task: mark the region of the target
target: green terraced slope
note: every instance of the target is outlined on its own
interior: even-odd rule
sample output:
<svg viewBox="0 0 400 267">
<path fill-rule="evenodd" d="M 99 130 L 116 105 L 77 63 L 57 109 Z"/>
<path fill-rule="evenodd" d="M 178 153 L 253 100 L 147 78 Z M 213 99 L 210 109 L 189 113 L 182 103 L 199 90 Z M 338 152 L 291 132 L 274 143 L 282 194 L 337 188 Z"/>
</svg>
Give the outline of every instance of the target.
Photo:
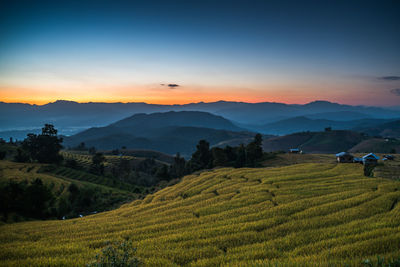
<svg viewBox="0 0 400 267">
<path fill-rule="evenodd" d="M 146 266 L 270 266 L 269 264 L 281 266 L 326 266 L 330 264 L 359 266 L 363 259 L 379 256 L 398 257 L 400 249 L 400 188 L 400 182 L 386 179 L 364 177 L 361 164 L 322 164 L 307 163 L 275 168 L 253 169 L 237 169 L 225 168 L 186 177 L 179 183 L 115 210 L 77 219 L 62 221 L 39 221 L 0 226 L 0 266 L 12 266 L 83 265 L 91 260 L 109 240 L 117 240 L 130 237 L 138 249 L 136 253 Z"/>
</svg>

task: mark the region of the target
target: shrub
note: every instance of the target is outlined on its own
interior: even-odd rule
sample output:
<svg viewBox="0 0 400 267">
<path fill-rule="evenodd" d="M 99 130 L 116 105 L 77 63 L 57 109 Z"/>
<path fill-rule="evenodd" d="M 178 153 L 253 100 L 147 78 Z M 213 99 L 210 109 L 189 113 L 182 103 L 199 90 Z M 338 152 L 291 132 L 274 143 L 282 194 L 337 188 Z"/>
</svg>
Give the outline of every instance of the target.
<svg viewBox="0 0 400 267">
<path fill-rule="evenodd" d="M 377 260 L 375 264 L 374 262 L 368 259 L 363 261 L 364 266 L 367 267 L 400 267 L 400 258 L 396 259 L 390 259 L 387 261 L 386 262 L 384 257 L 377 256 Z"/>
<path fill-rule="evenodd" d="M 365 164 L 364 167 L 364 175 L 368 177 L 373 177 L 373 171 L 376 165 L 374 164 Z"/>
<path fill-rule="evenodd" d="M 109 243 L 101 252 L 101 254 L 97 254 L 94 262 L 87 265 L 89 267 L 107 267 L 111 266 L 116 267 L 134 267 L 141 266 L 140 262 L 135 256 L 136 250 L 133 246 L 132 241 L 126 240 L 127 241 Z"/>
</svg>

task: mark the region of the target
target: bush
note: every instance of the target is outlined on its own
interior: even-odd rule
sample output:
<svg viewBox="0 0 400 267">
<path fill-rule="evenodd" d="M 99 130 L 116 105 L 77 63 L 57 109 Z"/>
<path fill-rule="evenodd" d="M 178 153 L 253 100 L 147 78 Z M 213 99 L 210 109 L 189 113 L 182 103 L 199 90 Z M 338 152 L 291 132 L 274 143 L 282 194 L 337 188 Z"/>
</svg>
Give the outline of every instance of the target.
<svg viewBox="0 0 400 267">
<path fill-rule="evenodd" d="M 370 259 L 365 260 L 362 262 L 365 267 L 400 267 L 400 258 L 396 259 L 390 259 L 387 261 L 386 262 L 384 257 L 377 256 L 377 260 L 375 264 L 374 262 L 369 260 Z"/>
<path fill-rule="evenodd" d="M 376 165 L 372 164 L 365 164 L 364 167 L 364 175 L 368 177 L 373 177 L 373 169 L 374 169 Z"/>
<path fill-rule="evenodd" d="M 101 252 L 101 254 L 97 254 L 94 262 L 87 265 L 89 267 L 107 267 L 111 266 L 116 267 L 132 267 L 141 266 L 140 262 L 135 256 L 136 250 L 133 246 L 132 241 L 126 240 L 127 241 L 109 243 L 107 247 L 104 248 Z"/>
</svg>

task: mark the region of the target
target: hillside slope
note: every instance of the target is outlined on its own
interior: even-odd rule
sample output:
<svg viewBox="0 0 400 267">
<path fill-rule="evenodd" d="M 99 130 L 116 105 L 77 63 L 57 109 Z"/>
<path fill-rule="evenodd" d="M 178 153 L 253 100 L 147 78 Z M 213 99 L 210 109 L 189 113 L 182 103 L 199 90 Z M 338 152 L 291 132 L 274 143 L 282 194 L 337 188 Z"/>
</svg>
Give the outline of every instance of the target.
<svg viewBox="0 0 400 267">
<path fill-rule="evenodd" d="M 389 121 L 386 119 L 362 119 L 342 121 L 337 120 L 317 119 L 311 119 L 305 116 L 299 116 L 301 117 L 296 117 L 278 121 L 264 125 L 261 128 L 263 133 L 273 134 L 280 135 L 298 132 L 305 131 L 323 131 L 325 128 L 330 127 L 336 130 L 346 130 L 355 128 L 356 129 L 361 127 L 373 127 L 384 123 Z"/>
<path fill-rule="evenodd" d="M 140 200 L 127 204 L 116 210 L 72 220 L 60 221 L 30 222 L 0 226 L 0 266 L 64 265 L 69 266 L 87 264 L 109 240 L 132 239 L 137 249 L 137 256 L 148 266 L 264 266 L 277 263 L 284 265 L 313 265 L 326 266 L 330 263 L 358 265 L 365 258 L 374 258 L 378 255 L 387 257 L 398 256 L 400 239 L 400 204 L 400 183 L 396 181 L 363 177 L 362 166 L 357 164 L 298 164 L 286 167 L 259 169 L 238 169 L 224 168 L 186 177 L 179 183 Z"/>
<path fill-rule="evenodd" d="M 52 208 L 56 209 L 51 217 L 74 216 L 78 215 L 75 213 L 87 214 L 94 211 L 98 211 L 109 210 L 138 197 L 138 195 L 127 190 L 133 191 L 134 186 L 122 182 L 114 183 L 111 179 L 64 167 L 57 167 L 49 165 L 36 163 L 18 163 L 2 160 L 0 160 L 0 186 L 9 183 L 10 181 L 19 183 L 24 182 L 30 183 L 39 178 L 51 191 L 55 199 Z M 68 208 L 61 208 L 63 202 L 69 200 L 71 196 L 71 192 L 70 187 L 72 183 L 78 187 L 75 197 L 82 197 L 83 204 L 77 203 L 73 207 L 71 203 L 66 203 L 71 206 Z M 9 222 L 24 220 L 30 218 L 25 218 L 17 213 L 7 220 Z M 2 215 L 0 211 L 0 217 L 3 221 Z M 75 208 L 79 210 L 70 210 Z"/>
<path fill-rule="evenodd" d="M 400 140 L 393 139 L 371 138 L 372 139 L 365 140 L 356 145 L 349 150 L 349 152 L 366 152 L 373 151 L 376 153 L 395 153 L 400 150 Z"/>
<path fill-rule="evenodd" d="M 314 132 L 304 132 L 296 133 L 284 136 L 269 138 L 263 142 L 263 147 L 264 151 L 287 151 L 292 148 L 298 148 L 302 150 L 306 153 L 336 153 L 342 151 L 347 151 L 362 141 L 368 139 L 368 138 L 359 133 L 350 131 L 340 130 L 334 130 L 336 131 Z"/>
<path fill-rule="evenodd" d="M 231 122 L 223 117 L 204 112 L 190 111 L 172 112 L 147 114 L 137 114 L 109 125 L 105 127 L 91 128 L 72 136 L 64 138 L 64 146 L 69 147 L 75 147 L 83 141 L 87 147 L 93 146 L 99 149 L 106 150 L 119 149 L 123 147 L 130 149 L 143 150 L 155 150 L 169 154 L 175 154 L 179 152 L 184 156 L 190 156 L 194 151 L 199 140 L 205 139 L 213 145 L 226 141 L 235 140 L 243 140 L 242 143 L 254 137 L 254 133 L 248 132 L 243 129 L 236 126 Z"/>
<path fill-rule="evenodd" d="M 374 136 L 378 136 L 396 138 L 400 138 L 400 120 L 395 120 L 397 121 L 393 121 L 374 126 L 375 127 L 367 127 L 369 126 L 364 127 L 360 127 L 355 130 L 366 133 L 369 135 Z"/>
</svg>

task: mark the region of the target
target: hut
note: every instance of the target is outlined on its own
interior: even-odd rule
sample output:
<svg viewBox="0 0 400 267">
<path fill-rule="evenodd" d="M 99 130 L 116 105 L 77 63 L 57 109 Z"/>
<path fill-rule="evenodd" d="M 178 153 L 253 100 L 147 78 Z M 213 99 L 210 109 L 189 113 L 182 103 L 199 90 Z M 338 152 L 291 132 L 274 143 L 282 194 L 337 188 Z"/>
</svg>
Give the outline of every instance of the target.
<svg viewBox="0 0 400 267">
<path fill-rule="evenodd" d="M 370 153 L 362 157 L 363 161 L 364 166 L 365 165 L 370 164 L 377 164 L 377 162 L 379 159 L 379 157 L 372 153 Z"/>
<path fill-rule="evenodd" d="M 354 156 L 347 152 L 339 152 L 341 153 L 336 154 L 336 158 L 338 163 L 353 163 Z"/>
<path fill-rule="evenodd" d="M 289 149 L 289 153 L 300 153 L 300 150 L 297 148 L 291 148 L 293 149 Z"/>
<path fill-rule="evenodd" d="M 394 156 L 392 155 L 384 155 L 383 158 L 383 160 L 394 160 Z"/>
</svg>

